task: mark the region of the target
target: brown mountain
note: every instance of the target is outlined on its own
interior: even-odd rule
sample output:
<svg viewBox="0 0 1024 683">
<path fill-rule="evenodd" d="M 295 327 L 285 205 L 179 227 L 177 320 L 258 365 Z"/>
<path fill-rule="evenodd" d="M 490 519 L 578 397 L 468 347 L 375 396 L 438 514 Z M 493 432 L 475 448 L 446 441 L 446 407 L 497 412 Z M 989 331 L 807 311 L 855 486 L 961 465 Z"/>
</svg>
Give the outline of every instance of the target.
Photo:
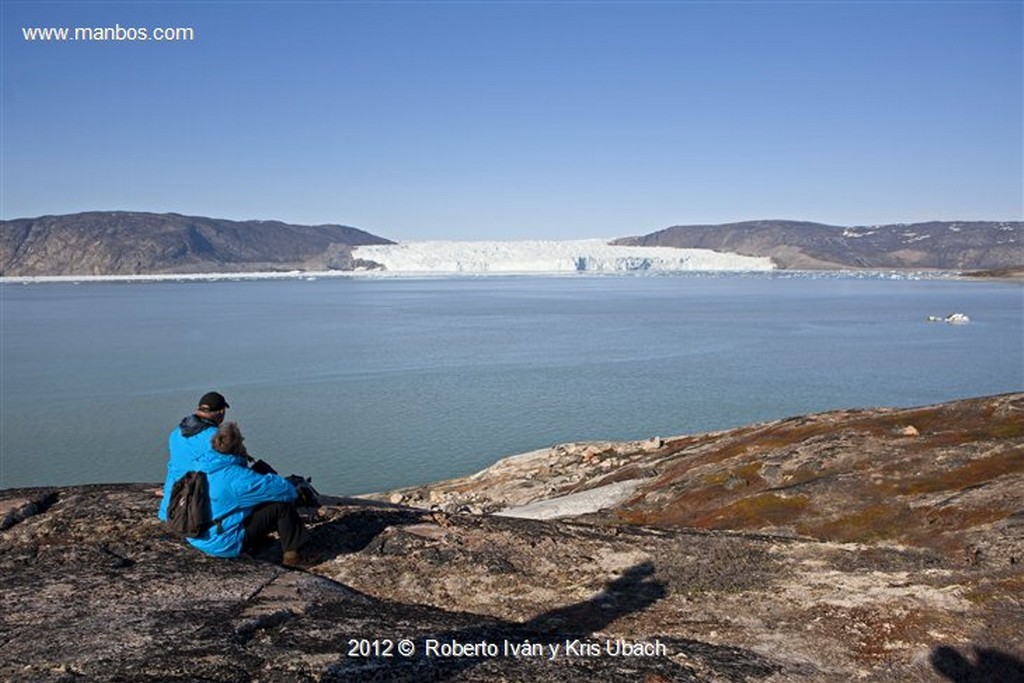
<svg viewBox="0 0 1024 683">
<path fill-rule="evenodd" d="M 275 221 L 238 221 L 181 215 L 134 212 L 89 212 L 76 214 L 0 221 L 0 276 L 70 275 L 136 275 L 140 274 L 304 270 L 349 270 L 353 268 L 352 246 L 393 243 L 388 240 L 351 227 L 336 225 L 301 226 Z"/>
<path fill-rule="evenodd" d="M 716 225 L 698 225 L 676 226 L 642 236 L 622 238 L 612 243 L 626 245 L 709 249 L 752 256 L 771 257 L 779 267 L 801 269 L 870 268 L 913 268 L 963 270 L 998 269 L 1024 265 L 1024 222 L 977 221 L 973 222 L 932 222 L 856 227 L 845 227 L 806 222 L 779 220 L 763 220 Z"/>
</svg>

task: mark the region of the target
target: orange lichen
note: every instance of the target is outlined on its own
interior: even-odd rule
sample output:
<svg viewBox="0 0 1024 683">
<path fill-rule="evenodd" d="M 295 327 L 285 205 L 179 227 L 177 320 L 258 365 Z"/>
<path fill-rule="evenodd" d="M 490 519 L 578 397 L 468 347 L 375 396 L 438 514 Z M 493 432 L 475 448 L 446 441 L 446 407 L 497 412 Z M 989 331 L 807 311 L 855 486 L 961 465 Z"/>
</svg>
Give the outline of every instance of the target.
<svg viewBox="0 0 1024 683">
<path fill-rule="evenodd" d="M 1002 602 L 1006 600 L 1008 596 L 1024 596 L 1024 574 L 1019 573 L 1015 575 L 990 581 L 973 587 L 966 593 L 965 598 L 975 604 L 983 604 L 994 601 Z"/>
<path fill-rule="evenodd" d="M 1019 509 L 1020 497 L 998 493 L 1013 490 L 1024 478 L 1024 401 L 996 398 L 912 410 L 845 411 L 788 420 L 672 442 L 674 452 L 657 463 L 661 476 L 643 485 L 618 516 L 628 523 L 672 527 L 731 528 L 748 530 L 784 526 L 806 535 L 840 542 L 886 540 L 932 548 L 949 556 L 961 556 L 971 534 L 1005 518 Z M 995 485 L 991 495 L 984 488 Z"/>
<path fill-rule="evenodd" d="M 904 533 L 913 518 L 913 514 L 909 507 L 894 501 L 870 504 L 835 519 L 819 521 L 809 521 L 797 526 L 800 533 L 827 540 L 846 542 L 861 542 L 893 539 Z"/>
<path fill-rule="evenodd" d="M 698 525 L 711 528 L 756 528 L 767 525 L 776 526 L 793 524 L 809 507 L 809 497 L 802 495 L 784 496 L 773 493 L 766 493 L 758 495 L 745 497 L 698 519 Z"/>
<path fill-rule="evenodd" d="M 929 630 L 936 627 L 934 612 L 895 607 L 884 609 L 869 606 L 847 608 L 822 604 L 808 615 L 810 623 L 849 644 L 854 655 L 865 664 L 877 664 L 888 660 L 909 646 L 929 642 Z"/>
<path fill-rule="evenodd" d="M 759 460 L 737 468 L 709 474 L 704 476 L 703 480 L 705 484 L 713 486 L 725 486 L 731 481 L 741 480 L 747 485 L 764 482 L 761 476 L 762 464 Z"/>
<path fill-rule="evenodd" d="M 1024 473 L 1024 452 L 1020 449 L 1010 449 L 988 457 L 975 459 L 958 468 L 944 471 L 936 471 L 932 468 L 924 474 L 909 477 L 909 481 L 893 484 L 894 492 L 901 495 L 911 495 L 950 490 L 960 490 L 1013 473 Z"/>
</svg>

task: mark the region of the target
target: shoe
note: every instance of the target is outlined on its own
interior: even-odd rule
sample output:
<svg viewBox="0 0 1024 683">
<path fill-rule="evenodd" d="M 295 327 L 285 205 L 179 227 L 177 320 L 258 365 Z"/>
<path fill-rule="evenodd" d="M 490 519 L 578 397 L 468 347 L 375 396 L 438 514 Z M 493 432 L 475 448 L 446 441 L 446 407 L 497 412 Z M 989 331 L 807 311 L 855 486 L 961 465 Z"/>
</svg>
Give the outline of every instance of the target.
<svg viewBox="0 0 1024 683">
<path fill-rule="evenodd" d="M 322 559 L 317 553 L 305 552 L 301 551 L 285 551 L 283 555 L 282 564 L 283 566 L 295 569 L 308 569 L 318 564 Z"/>
</svg>

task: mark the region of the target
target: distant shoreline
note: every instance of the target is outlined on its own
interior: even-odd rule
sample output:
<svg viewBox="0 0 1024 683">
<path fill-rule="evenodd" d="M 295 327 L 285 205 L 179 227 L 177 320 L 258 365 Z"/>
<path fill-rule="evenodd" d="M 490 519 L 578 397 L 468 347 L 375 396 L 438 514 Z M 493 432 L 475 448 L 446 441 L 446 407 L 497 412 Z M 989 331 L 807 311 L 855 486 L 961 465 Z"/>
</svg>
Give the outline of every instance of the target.
<svg viewBox="0 0 1024 683">
<path fill-rule="evenodd" d="M 599 278 L 640 277 L 673 277 L 742 276 L 831 278 L 840 277 L 879 279 L 991 281 L 1024 282 L 1024 269 L 1012 269 L 971 273 L 949 270 L 845 269 L 814 270 L 779 269 L 770 271 L 750 270 L 704 270 L 605 272 L 552 271 L 548 272 L 526 271 L 521 272 L 507 271 L 477 272 L 360 270 L 356 271 L 275 271 L 147 274 L 123 275 L 54 275 L 32 276 L 0 276 L 0 285 L 11 284 L 153 283 L 162 282 L 197 282 L 285 280 L 352 279 L 432 279 L 514 277 L 566 278 L 573 277 Z"/>
<path fill-rule="evenodd" d="M 972 280 L 995 280 L 1020 282 L 1024 281 L 1024 266 L 1020 267 L 1015 267 L 967 272 L 960 273 L 961 278 Z"/>
</svg>

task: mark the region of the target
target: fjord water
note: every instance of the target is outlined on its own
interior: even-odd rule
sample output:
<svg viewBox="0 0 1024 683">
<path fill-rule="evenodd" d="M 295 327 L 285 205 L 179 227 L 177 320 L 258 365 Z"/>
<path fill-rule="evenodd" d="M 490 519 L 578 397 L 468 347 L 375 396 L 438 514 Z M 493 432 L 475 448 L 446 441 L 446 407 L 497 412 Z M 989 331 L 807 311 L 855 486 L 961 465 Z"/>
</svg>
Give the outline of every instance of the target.
<svg viewBox="0 0 1024 683">
<path fill-rule="evenodd" d="M 573 440 L 624 440 L 707 431 L 775 418 L 845 407 L 910 406 L 1024 389 L 1024 289 L 1013 283 L 783 275 L 366 279 L 0 285 L 0 488 L 34 485 L 163 480 L 167 434 L 209 388 L 225 392 L 251 452 L 285 471 L 311 475 L 322 492 L 338 494 L 368 492 L 467 474 L 508 455 Z M 973 322 L 962 326 L 925 322 L 926 317 L 964 311 Z"/>
</svg>

